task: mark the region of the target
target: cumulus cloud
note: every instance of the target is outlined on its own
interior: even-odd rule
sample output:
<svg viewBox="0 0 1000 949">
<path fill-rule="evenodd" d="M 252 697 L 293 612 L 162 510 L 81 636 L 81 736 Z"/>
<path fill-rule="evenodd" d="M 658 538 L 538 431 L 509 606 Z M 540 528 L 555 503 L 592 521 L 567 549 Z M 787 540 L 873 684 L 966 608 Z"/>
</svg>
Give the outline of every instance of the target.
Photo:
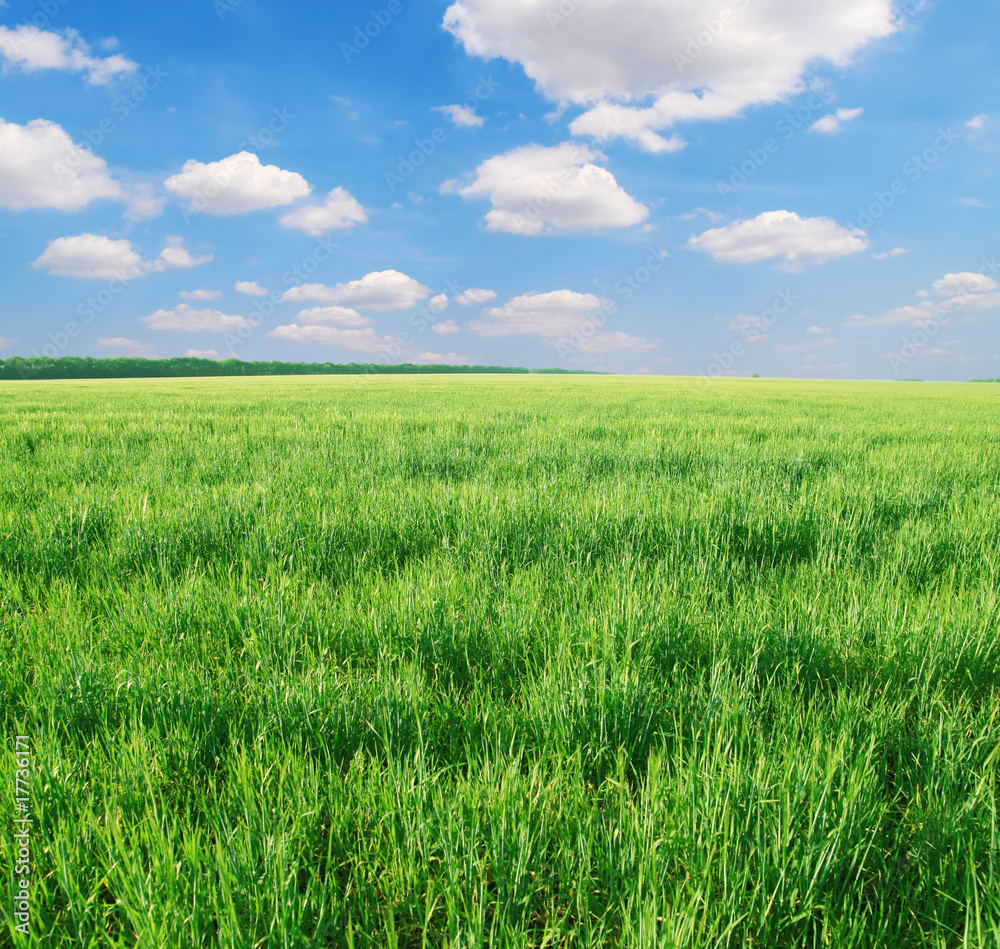
<svg viewBox="0 0 1000 949">
<path fill-rule="evenodd" d="M 226 333 L 245 328 L 252 328 L 253 324 L 243 316 L 229 315 L 213 309 L 195 309 L 187 304 L 180 304 L 171 310 L 160 309 L 140 320 L 151 330 L 181 332 L 205 332 Z"/>
<path fill-rule="evenodd" d="M 8 348 L 12 346 L 17 342 L 17 338 L 11 338 L 0 336 L 0 349 L 4 349 Z"/>
<path fill-rule="evenodd" d="M 192 358 L 207 359 L 217 360 L 221 358 L 220 354 L 214 349 L 203 350 L 189 349 L 185 351 L 184 356 Z"/>
<path fill-rule="evenodd" d="M 164 183 L 168 191 L 186 202 L 192 210 L 218 216 L 229 216 L 291 204 L 311 192 L 311 188 L 305 178 L 297 173 L 285 170 L 273 165 L 262 165 L 258 155 L 244 151 L 218 161 L 206 164 L 193 159 L 186 162 L 179 173 L 168 178 Z"/>
<path fill-rule="evenodd" d="M 122 199 L 124 194 L 121 184 L 111 178 L 105 161 L 88 150 L 76 145 L 60 125 L 43 119 L 30 120 L 25 126 L 7 122 L 0 118 L 0 207 L 18 211 L 35 208 L 50 208 L 74 213 L 97 199 Z"/>
<path fill-rule="evenodd" d="M 179 298 L 190 301 L 209 301 L 217 299 L 223 295 L 222 291 L 216 290 L 199 289 L 191 291 L 179 291 Z"/>
<path fill-rule="evenodd" d="M 211 254 L 198 257 L 193 257 L 183 245 L 183 238 L 176 236 L 167 236 L 166 241 L 166 246 L 161 252 L 159 256 L 152 264 L 151 269 L 158 272 L 173 269 L 181 269 L 195 267 L 209 262 L 213 259 Z"/>
<path fill-rule="evenodd" d="M 430 289 L 409 276 L 394 270 L 369 273 L 359 280 L 338 284 L 333 287 L 321 284 L 307 284 L 290 289 L 283 295 L 282 300 L 288 302 L 314 301 L 380 311 L 400 310 L 412 308 L 432 294 Z"/>
<path fill-rule="evenodd" d="M 830 330 L 816 325 L 809 327 L 805 332 L 810 335 L 822 336 L 826 336 L 830 334 Z"/>
<path fill-rule="evenodd" d="M 921 326 L 947 323 L 952 315 L 959 313 L 1000 309 L 1000 284 L 992 278 L 980 273 L 963 272 L 947 274 L 933 283 L 930 289 L 918 291 L 916 296 L 923 299 L 920 303 L 901 306 L 874 316 L 856 314 L 849 317 L 845 325 L 850 328 L 868 326 L 903 324 Z"/>
<path fill-rule="evenodd" d="M 594 163 L 604 156 L 578 143 L 568 142 L 554 147 L 530 144 L 486 160 L 477 168 L 475 181 L 464 186 L 452 181 L 442 187 L 442 193 L 456 193 L 468 200 L 488 198 L 494 207 L 485 217 L 487 230 L 526 235 L 557 231 L 592 231 L 630 226 L 644 221 L 649 215 L 648 209 L 634 200 L 618 183 L 609 171 Z"/>
<path fill-rule="evenodd" d="M 366 223 L 368 219 L 366 212 L 358 201 L 341 186 L 330 191 L 322 205 L 311 204 L 296 209 L 283 216 L 279 221 L 284 227 L 302 230 L 312 236 L 320 236 L 329 231 L 353 227 L 357 223 Z"/>
<path fill-rule="evenodd" d="M 748 106 L 783 101 L 804 88 L 810 64 L 823 60 L 845 67 L 854 53 L 876 38 L 887 36 L 895 30 L 891 0 L 737 0 L 722 11 L 716 0 L 577 0 L 563 13 L 559 4 L 539 4 L 538 0 L 458 0 L 445 11 L 444 27 L 460 40 L 468 54 L 484 58 L 501 57 L 521 65 L 542 93 L 555 102 L 583 106 L 588 110 L 570 125 L 574 134 L 602 137 L 624 136 L 652 153 L 680 148 L 682 141 L 658 134 L 679 121 L 729 118 L 741 114 Z"/>
<path fill-rule="evenodd" d="M 471 128 L 482 127 L 485 120 L 472 109 L 467 106 L 461 105 L 449 105 L 435 108 L 434 110 L 442 113 L 456 126 L 462 128 Z"/>
<path fill-rule="evenodd" d="M 235 290 L 242 294 L 255 297 L 260 297 L 267 296 L 269 291 L 262 287 L 257 283 L 253 281 L 237 281 L 235 284 Z"/>
<path fill-rule="evenodd" d="M 50 241 L 42 255 L 32 265 L 56 275 L 83 279 L 118 280 L 130 280 L 154 272 L 193 267 L 211 261 L 211 255 L 194 258 L 184 247 L 180 237 L 167 237 L 167 245 L 155 260 L 149 261 L 142 258 L 126 239 L 114 240 L 104 236 L 86 233 L 78 236 L 60 238 Z"/>
<path fill-rule="evenodd" d="M 965 123 L 968 128 L 977 131 L 984 128 L 988 117 L 986 114 L 981 114 L 976 116 L 972 119 Z"/>
<path fill-rule="evenodd" d="M 436 334 L 445 335 L 456 333 L 461 331 L 461 327 L 452 319 L 448 319 L 448 320 L 432 325 L 431 328 Z"/>
<path fill-rule="evenodd" d="M 19 69 L 27 73 L 50 69 L 85 73 L 90 84 L 105 85 L 118 75 L 134 72 L 138 65 L 119 54 L 103 57 L 92 57 L 88 44 L 84 42 L 76 31 L 66 29 L 61 33 L 46 31 L 32 25 L 22 25 L 12 29 L 0 25 L 0 53 L 5 69 Z"/>
<path fill-rule="evenodd" d="M 968 294 L 983 294 L 1000 289 L 996 280 L 983 274 L 965 272 L 963 273 L 949 273 L 932 284 L 931 291 L 935 296 L 952 297 Z"/>
<path fill-rule="evenodd" d="M 687 246 L 707 253 L 723 264 L 746 264 L 777 257 L 785 259 L 780 269 L 796 271 L 808 265 L 819 264 L 834 258 L 864 251 L 869 246 L 866 232 L 856 229 L 848 230 L 829 218 L 802 218 L 794 212 L 781 210 L 763 213 L 754 219 L 735 222 L 724 227 L 712 229 L 690 239 Z"/>
<path fill-rule="evenodd" d="M 835 134 L 841 131 L 844 125 L 865 113 L 863 107 L 854 109 L 839 109 L 835 113 L 824 116 L 811 126 L 811 130 L 825 134 Z"/>
<path fill-rule="evenodd" d="M 560 290 L 544 293 L 529 293 L 516 297 L 501 307 L 493 307 L 484 311 L 483 318 L 470 324 L 469 328 L 480 336 L 537 335 L 545 338 L 556 339 L 578 333 L 582 325 L 591 321 L 591 314 L 603 308 L 607 302 L 592 294 L 585 294 L 567 290 Z"/>
<path fill-rule="evenodd" d="M 428 304 L 430 311 L 435 314 L 443 313 L 448 308 L 450 301 L 447 294 L 442 293 L 432 297 Z"/>
<path fill-rule="evenodd" d="M 480 305 L 495 299 L 498 295 L 495 291 L 488 289 L 476 288 L 472 288 L 462 292 L 455 296 L 455 302 L 460 306 Z"/>
</svg>

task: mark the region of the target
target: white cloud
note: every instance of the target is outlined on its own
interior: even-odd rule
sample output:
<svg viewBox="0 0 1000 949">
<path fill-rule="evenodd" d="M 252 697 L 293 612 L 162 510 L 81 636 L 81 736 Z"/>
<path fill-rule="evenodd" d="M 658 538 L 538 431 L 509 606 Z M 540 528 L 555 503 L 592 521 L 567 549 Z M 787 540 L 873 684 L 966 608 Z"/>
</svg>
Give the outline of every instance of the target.
<svg viewBox="0 0 1000 949">
<path fill-rule="evenodd" d="M 591 337 L 574 337 L 570 339 L 547 340 L 548 344 L 554 346 L 570 346 L 579 353 L 592 354 L 615 352 L 628 352 L 637 354 L 646 353 L 659 347 L 659 340 L 637 337 L 619 331 L 610 333 L 599 334 Z"/>
<path fill-rule="evenodd" d="M 812 335 L 826 336 L 829 335 L 830 331 L 829 329 L 818 326 L 810 326 L 806 331 L 807 334 Z"/>
<path fill-rule="evenodd" d="M 50 208 L 74 213 L 96 199 L 121 199 L 124 193 L 120 183 L 111 178 L 105 161 L 88 150 L 76 145 L 62 127 L 55 123 L 42 119 L 31 120 L 25 126 L 7 122 L 0 118 L 0 207 L 18 211 L 33 208 Z"/>
<path fill-rule="evenodd" d="M 497 297 L 497 293 L 491 289 L 471 288 L 456 295 L 455 302 L 461 306 L 478 305 L 491 301 Z"/>
<path fill-rule="evenodd" d="M 604 306 L 606 301 L 592 294 L 583 294 L 568 290 L 561 290 L 544 293 L 530 293 L 516 297 L 501 307 L 490 308 L 484 311 L 483 319 L 469 324 L 469 329 L 481 336 L 537 335 L 545 338 L 555 339 L 579 333 L 582 327 L 592 322 L 591 314 Z"/>
<path fill-rule="evenodd" d="M 131 243 L 126 239 L 115 240 L 102 236 L 86 233 L 78 236 L 58 238 L 50 242 L 41 256 L 32 265 L 60 276 L 88 279 L 114 280 L 131 280 L 148 272 L 149 264 L 132 249 Z"/>
<path fill-rule="evenodd" d="M 484 126 L 484 119 L 480 116 L 472 109 L 463 105 L 446 105 L 448 106 L 438 107 L 433 110 L 443 113 L 455 126 L 462 128 L 475 128 Z"/>
<path fill-rule="evenodd" d="M 448 320 L 432 325 L 431 329 L 436 333 L 442 335 L 457 333 L 461 331 L 461 327 L 452 319 L 448 319 Z"/>
<path fill-rule="evenodd" d="M 157 217 L 162 213 L 167 200 L 165 196 L 156 194 L 152 185 L 147 182 L 139 182 L 130 186 L 124 193 L 124 198 L 126 205 L 124 216 L 128 221 L 136 222 Z"/>
<path fill-rule="evenodd" d="M 211 261 L 211 255 L 194 258 L 184 247 L 180 237 L 167 237 L 167 246 L 154 261 L 145 261 L 126 239 L 114 240 L 104 236 L 86 233 L 78 236 L 60 238 L 50 241 L 42 255 L 32 265 L 56 275 L 83 279 L 118 280 L 130 280 L 154 272 L 193 267 Z"/>
<path fill-rule="evenodd" d="M 257 283 L 253 281 L 237 281 L 235 284 L 235 290 L 242 294 L 255 297 L 260 297 L 267 296 L 269 291 L 262 287 Z"/>
<path fill-rule="evenodd" d="M 312 236 L 320 236 L 329 231 L 353 227 L 357 223 L 366 223 L 368 219 L 366 212 L 358 201 L 341 186 L 330 191 L 323 205 L 307 205 L 296 209 L 283 216 L 279 221 L 284 227 L 302 230 Z"/>
<path fill-rule="evenodd" d="M 5 68 L 18 68 L 27 73 L 50 69 L 86 73 L 88 82 L 95 85 L 105 85 L 118 75 L 134 72 L 138 65 L 119 54 L 103 58 L 91 56 L 88 44 L 82 40 L 76 31 L 66 30 L 61 33 L 42 30 L 32 25 L 22 25 L 12 29 L 0 25 L 0 55 L 3 59 Z"/>
<path fill-rule="evenodd" d="M 472 365 L 472 357 L 464 355 L 451 353 L 447 354 L 441 354 L 430 352 L 425 352 L 412 357 L 410 361 L 417 364 L 461 365 Z"/>
<path fill-rule="evenodd" d="M 11 338 L 0 336 L 0 349 L 4 349 L 8 348 L 12 346 L 17 342 L 17 338 Z"/>
<path fill-rule="evenodd" d="M 988 117 L 986 114 L 981 114 L 976 116 L 972 119 L 965 123 L 967 127 L 973 130 L 980 130 L 984 128 Z"/>
<path fill-rule="evenodd" d="M 706 216 L 711 224 L 724 219 L 724 215 L 704 208 L 699 207 L 688 213 L 679 216 L 679 220 L 688 221 L 695 220 L 701 215 Z"/>
<path fill-rule="evenodd" d="M 458 0 L 445 11 L 444 26 L 462 42 L 468 54 L 484 58 L 501 57 L 521 65 L 543 94 L 562 105 L 574 104 L 589 109 L 570 125 L 574 134 L 608 137 L 621 134 L 651 152 L 671 150 L 683 143 L 657 134 L 681 120 L 721 119 L 738 115 L 749 106 L 783 101 L 806 87 L 806 74 L 810 64 L 823 60 L 845 67 L 852 54 L 877 37 L 887 36 L 895 29 L 891 0 L 744 0 L 720 7 L 716 0 L 574 0 L 572 4 L 542 3 L 537 0 Z"/>
<path fill-rule="evenodd" d="M 335 306 L 308 308 L 301 311 L 296 318 L 297 322 L 306 325 L 317 325 L 334 326 L 344 328 L 370 326 L 373 321 L 369 318 L 363 316 L 357 311 L 350 308 Z"/>
<path fill-rule="evenodd" d="M 222 291 L 216 290 L 198 289 L 191 291 L 183 291 L 179 292 L 179 297 L 184 300 L 191 301 L 209 301 L 217 299 L 223 295 Z"/>
<path fill-rule="evenodd" d="M 97 339 L 97 345 L 102 347 L 114 349 L 120 352 L 129 353 L 133 355 L 147 355 L 151 353 L 152 349 L 148 344 L 125 337 L 111 337 Z"/>
<path fill-rule="evenodd" d="M 443 313 L 448 308 L 450 301 L 447 295 L 443 293 L 433 296 L 429 302 L 428 306 L 431 312 L 435 314 Z"/>
<path fill-rule="evenodd" d="M 880 260 L 887 259 L 907 254 L 911 252 L 911 249 L 899 247 L 896 247 L 891 250 L 873 255 L 874 259 Z"/>
<path fill-rule="evenodd" d="M 398 271 L 371 272 L 359 280 L 336 284 L 333 288 L 322 284 L 306 284 L 286 291 L 281 300 L 287 302 L 314 301 L 380 311 L 411 309 L 430 295 L 431 291 L 414 279 Z"/>
<path fill-rule="evenodd" d="M 996 280 L 979 273 L 964 272 L 947 274 L 933 283 L 931 289 L 918 291 L 917 296 L 924 299 L 918 304 L 900 306 L 873 317 L 857 314 L 850 316 L 844 325 L 850 328 L 908 323 L 915 326 L 938 325 L 946 324 L 953 314 L 966 311 L 1000 310 L 1000 285 Z M 974 321 L 976 317 L 966 316 L 967 320 Z"/>
<path fill-rule="evenodd" d="M 819 264 L 834 258 L 860 252 L 868 248 L 868 239 L 864 231 L 847 229 L 828 218 L 802 218 L 794 212 L 781 210 L 763 213 L 754 219 L 736 222 L 721 228 L 712 229 L 690 239 L 687 246 L 706 252 L 719 262 L 726 264 L 745 264 L 777 257 L 785 258 L 780 269 L 799 270 L 808 265 Z"/>
<path fill-rule="evenodd" d="M 1000 289 L 996 280 L 979 273 L 963 272 L 965 273 L 950 273 L 933 283 L 931 290 L 934 295 L 952 297 L 962 294 L 980 294 Z"/>
<path fill-rule="evenodd" d="M 301 325 L 294 323 L 279 326 L 267 333 L 270 338 L 299 343 L 317 343 L 369 354 L 394 351 L 398 344 L 395 337 L 382 337 L 372 328 L 361 329 L 319 325 Z"/>
<path fill-rule="evenodd" d="M 811 126 L 811 130 L 826 134 L 835 134 L 840 132 L 845 124 L 865 113 L 863 107 L 855 109 L 839 109 L 835 113 L 824 116 Z"/>
<path fill-rule="evenodd" d="M 192 358 L 217 360 L 221 358 L 220 354 L 216 350 L 212 349 L 206 350 L 189 349 L 185 351 L 184 356 Z"/>
<path fill-rule="evenodd" d="M 534 236 L 547 231 L 589 231 L 625 227 L 640 223 L 648 217 L 648 209 L 637 202 L 621 188 L 612 173 L 593 163 L 604 156 L 578 143 L 567 142 L 553 148 L 530 144 L 486 160 L 478 167 L 475 180 L 464 187 L 449 181 L 442 188 L 442 193 L 457 193 L 467 200 L 489 198 L 494 207 L 485 217 L 487 230 Z"/>
<path fill-rule="evenodd" d="M 193 159 L 185 162 L 180 173 L 170 177 L 163 183 L 168 191 L 187 202 L 192 210 L 218 216 L 228 216 L 290 204 L 312 192 L 308 182 L 299 174 L 271 165 L 262 165 L 257 155 L 246 150 L 216 162 L 205 164 Z"/>
<path fill-rule="evenodd" d="M 160 331 L 187 332 L 206 332 L 225 333 L 245 328 L 252 328 L 253 324 L 242 316 L 228 315 L 213 309 L 195 309 L 187 304 L 180 304 L 172 310 L 161 309 L 148 316 L 141 318 L 141 322 L 150 329 Z"/>
<path fill-rule="evenodd" d="M 151 269 L 158 272 L 174 269 L 183 269 L 198 266 L 209 262 L 213 259 L 212 255 L 206 255 L 199 257 L 192 257 L 188 250 L 183 246 L 183 238 L 176 236 L 166 236 L 166 246 L 161 252 L 159 256 L 151 265 Z"/>
</svg>

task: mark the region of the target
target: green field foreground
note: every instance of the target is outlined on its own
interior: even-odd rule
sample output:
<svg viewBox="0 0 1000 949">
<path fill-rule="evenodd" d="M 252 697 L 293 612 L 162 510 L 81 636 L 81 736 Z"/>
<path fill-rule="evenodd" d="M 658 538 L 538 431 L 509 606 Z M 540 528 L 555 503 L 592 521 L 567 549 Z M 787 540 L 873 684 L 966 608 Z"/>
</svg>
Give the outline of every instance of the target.
<svg viewBox="0 0 1000 949">
<path fill-rule="evenodd" d="M 35 819 L 32 946 L 49 947 L 675 947 L 998 947 L 1000 939 L 1000 386 L 865 384 L 584 377 L 329 378 L 0 383 L 0 612 L 4 787 L 13 786 L 15 734 L 31 735 Z M 8 898 L 0 944 L 28 944 L 12 930 Z M 0 840 L 5 873 L 13 862 L 9 821 Z"/>
</svg>

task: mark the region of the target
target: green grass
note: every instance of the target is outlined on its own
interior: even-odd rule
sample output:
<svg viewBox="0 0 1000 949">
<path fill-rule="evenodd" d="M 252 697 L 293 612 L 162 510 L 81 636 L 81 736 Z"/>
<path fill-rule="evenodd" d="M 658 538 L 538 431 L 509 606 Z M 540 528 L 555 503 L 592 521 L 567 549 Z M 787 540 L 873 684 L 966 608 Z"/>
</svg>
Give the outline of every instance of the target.
<svg viewBox="0 0 1000 949">
<path fill-rule="evenodd" d="M 1000 936 L 1000 398 L 989 386 L 858 384 L 586 378 L 415 378 L 9 383 L 0 386 L 0 664 L 5 786 L 13 787 L 15 734 L 33 736 L 33 946 L 50 947 L 679 947 L 997 947 Z M 0 858 L 12 866 L 11 831 L 3 829 Z M 7 898 L 1 943 L 14 940 Z"/>
</svg>

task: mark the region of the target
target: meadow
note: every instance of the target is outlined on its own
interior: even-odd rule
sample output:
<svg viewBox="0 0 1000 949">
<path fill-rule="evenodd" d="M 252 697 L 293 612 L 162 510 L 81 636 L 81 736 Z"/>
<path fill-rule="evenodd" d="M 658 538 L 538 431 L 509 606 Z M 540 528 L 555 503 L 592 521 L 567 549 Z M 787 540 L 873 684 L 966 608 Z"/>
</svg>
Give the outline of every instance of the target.
<svg viewBox="0 0 1000 949">
<path fill-rule="evenodd" d="M 563 377 L 419 377 L 0 382 L 0 681 L 5 811 L 12 813 L 16 734 L 31 737 L 31 945 L 48 949 L 245 947 L 835 947 L 998 947 L 1000 939 L 1000 386 L 962 385 Z M 30 945 L 15 929 L 7 897 L 0 945 Z M 9 882 L 15 853 L 7 819 L 0 854 Z"/>
</svg>

